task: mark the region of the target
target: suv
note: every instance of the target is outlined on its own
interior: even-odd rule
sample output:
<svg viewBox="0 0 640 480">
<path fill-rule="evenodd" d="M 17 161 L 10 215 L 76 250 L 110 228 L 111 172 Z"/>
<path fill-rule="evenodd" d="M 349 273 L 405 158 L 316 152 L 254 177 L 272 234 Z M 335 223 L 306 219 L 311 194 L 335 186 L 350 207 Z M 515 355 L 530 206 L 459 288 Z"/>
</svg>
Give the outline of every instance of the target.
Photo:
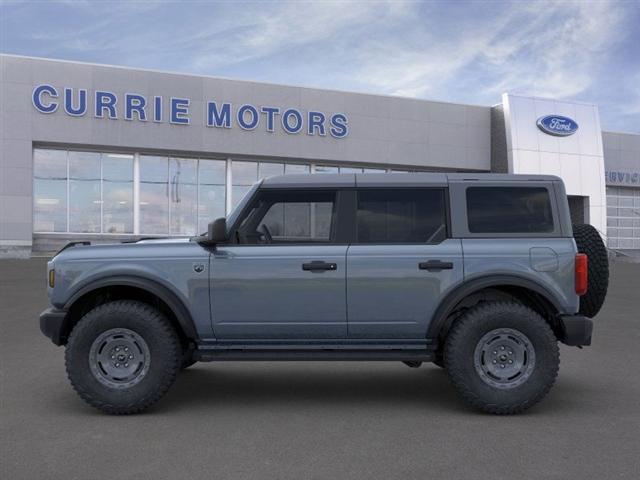
<svg viewBox="0 0 640 480">
<path fill-rule="evenodd" d="M 486 412 L 505 414 L 521 412 L 545 397 L 554 382 L 559 368 L 559 341 L 576 347 L 591 344 L 592 320 L 604 301 L 608 280 L 607 252 L 597 231 L 589 225 L 572 226 L 563 181 L 553 176 L 430 173 L 384 174 L 346 174 L 287 175 L 268 178 L 254 185 L 229 217 L 214 220 L 202 236 L 179 239 L 144 239 L 133 243 L 91 246 L 86 242 L 68 244 L 48 264 L 48 295 L 53 306 L 40 315 L 40 330 L 57 345 L 66 345 L 66 366 L 72 386 L 85 401 L 106 413 L 127 414 L 142 411 L 158 400 L 173 383 L 179 371 L 198 361 L 259 360 L 351 360 L 400 361 L 415 368 L 428 361 L 445 368 L 454 387 L 468 404 Z"/>
</svg>

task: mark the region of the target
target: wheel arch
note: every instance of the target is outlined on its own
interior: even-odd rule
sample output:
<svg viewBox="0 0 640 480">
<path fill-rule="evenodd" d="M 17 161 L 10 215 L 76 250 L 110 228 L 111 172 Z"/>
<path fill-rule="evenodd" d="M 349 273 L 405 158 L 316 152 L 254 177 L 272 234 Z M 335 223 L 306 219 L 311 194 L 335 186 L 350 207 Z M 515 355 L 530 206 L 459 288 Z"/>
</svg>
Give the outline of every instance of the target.
<svg viewBox="0 0 640 480">
<path fill-rule="evenodd" d="M 64 308 L 68 312 L 65 324 L 65 341 L 72 328 L 87 310 L 108 300 L 128 298 L 134 300 L 138 300 L 158 306 L 165 313 L 184 341 L 189 341 L 197 338 L 197 334 L 191 314 L 182 300 L 168 288 L 155 281 L 145 278 L 127 275 L 119 275 L 107 277 L 80 287 L 65 303 Z"/>
<path fill-rule="evenodd" d="M 520 276 L 499 274 L 475 279 L 460 284 L 446 295 L 437 308 L 427 330 L 427 338 L 433 339 L 437 341 L 443 338 L 457 317 L 456 314 L 466 300 L 473 298 L 480 299 L 488 292 L 496 292 L 520 301 L 534 309 L 544 317 L 556 333 L 558 327 L 555 321 L 557 314 L 562 311 L 562 305 L 558 298 L 547 288 L 532 280 Z"/>
</svg>

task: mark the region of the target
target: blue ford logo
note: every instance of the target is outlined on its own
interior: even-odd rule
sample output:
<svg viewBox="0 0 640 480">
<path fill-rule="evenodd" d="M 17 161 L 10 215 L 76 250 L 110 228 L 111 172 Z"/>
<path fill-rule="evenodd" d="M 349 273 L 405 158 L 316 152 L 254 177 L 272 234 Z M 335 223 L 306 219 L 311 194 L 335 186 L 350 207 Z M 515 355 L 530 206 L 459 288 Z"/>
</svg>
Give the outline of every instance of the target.
<svg viewBox="0 0 640 480">
<path fill-rule="evenodd" d="M 558 115 L 550 115 L 539 118 L 537 121 L 537 125 L 539 129 L 548 134 L 556 136 L 568 136 L 574 134 L 578 129 L 578 124 L 570 118 Z"/>
</svg>

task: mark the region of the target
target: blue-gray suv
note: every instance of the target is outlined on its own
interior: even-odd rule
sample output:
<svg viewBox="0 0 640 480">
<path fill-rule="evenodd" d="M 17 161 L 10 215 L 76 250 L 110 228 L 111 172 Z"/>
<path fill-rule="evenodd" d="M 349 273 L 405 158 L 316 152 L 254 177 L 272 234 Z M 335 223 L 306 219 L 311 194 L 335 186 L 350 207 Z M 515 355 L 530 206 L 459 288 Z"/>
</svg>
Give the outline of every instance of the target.
<svg viewBox="0 0 640 480">
<path fill-rule="evenodd" d="M 452 383 L 469 405 L 486 412 L 505 414 L 521 412 L 545 397 L 554 382 L 559 368 L 559 341 L 576 347 L 591 344 L 592 320 L 604 302 L 608 281 L 607 252 L 597 231 L 589 225 L 572 225 L 564 184 L 558 177 L 481 174 L 414 173 L 410 174 L 338 174 L 288 175 L 268 178 L 254 185 L 230 216 L 210 222 L 207 233 L 193 238 L 140 240 L 136 242 L 106 245 L 68 244 L 48 264 L 48 292 L 52 306 L 40 315 L 40 330 L 57 345 L 66 345 L 66 366 L 72 386 L 85 401 L 106 413 L 127 414 L 146 410 L 170 388 L 180 370 L 198 361 L 261 360 L 353 360 L 398 361 L 415 368 L 428 361 L 445 368 Z"/>
</svg>

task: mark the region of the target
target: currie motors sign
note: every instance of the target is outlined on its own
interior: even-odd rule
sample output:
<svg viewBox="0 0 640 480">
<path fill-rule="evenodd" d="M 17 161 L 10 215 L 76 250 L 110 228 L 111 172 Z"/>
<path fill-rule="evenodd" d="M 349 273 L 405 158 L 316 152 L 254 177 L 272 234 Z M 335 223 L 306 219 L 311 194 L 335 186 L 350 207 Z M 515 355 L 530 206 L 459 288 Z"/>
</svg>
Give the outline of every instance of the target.
<svg viewBox="0 0 640 480">
<path fill-rule="evenodd" d="M 548 115 L 538 119 L 536 123 L 540 130 L 550 135 L 563 137 L 573 135 L 578 129 L 578 124 L 570 118 L 558 115 Z"/>
<path fill-rule="evenodd" d="M 140 94 L 126 93 L 121 99 L 114 93 L 106 91 L 96 91 L 91 95 L 92 105 L 88 104 L 88 94 L 86 89 L 64 88 L 61 93 L 52 85 L 42 84 L 35 87 L 32 94 L 32 102 L 35 109 L 42 114 L 54 113 L 61 107 L 67 115 L 79 117 L 88 114 L 96 118 L 135 120 L 144 122 L 148 121 L 181 125 L 191 125 L 190 99 L 171 97 L 167 99 L 160 96 L 148 97 Z M 273 132 L 280 129 L 289 134 L 297 134 L 304 131 L 307 135 L 323 137 L 329 135 L 340 140 L 348 135 L 348 117 L 343 113 L 326 114 L 320 111 L 312 110 L 304 112 L 292 107 L 258 106 L 247 104 L 235 106 L 227 102 L 206 101 L 204 124 L 208 127 L 231 129 L 235 125 L 244 130 L 254 130 L 260 127 L 268 132 Z"/>
</svg>

